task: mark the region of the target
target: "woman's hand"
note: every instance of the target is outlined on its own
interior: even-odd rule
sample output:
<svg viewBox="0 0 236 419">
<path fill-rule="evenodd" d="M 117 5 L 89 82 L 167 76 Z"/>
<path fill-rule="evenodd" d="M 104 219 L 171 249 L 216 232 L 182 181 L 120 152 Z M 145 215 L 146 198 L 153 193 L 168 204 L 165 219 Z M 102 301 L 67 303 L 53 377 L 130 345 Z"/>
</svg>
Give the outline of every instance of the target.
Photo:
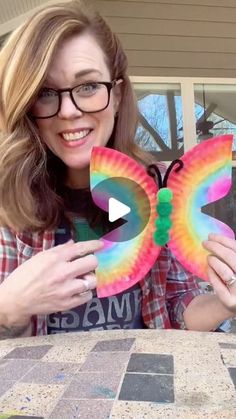
<svg viewBox="0 0 236 419">
<path fill-rule="evenodd" d="M 216 234 L 210 234 L 208 240 L 203 242 L 203 246 L 212 254 L 208 256 L 208 276 L 218 298 L 225 307 L 234 315 L 236 315 L 236 241 L 232 239 Z"/>
<path fill-rule="evenodd" d="M 103 247 L 100 241 L 91 241 L 75 243 L 71 240 L 70 242 L 39 253 L 15 269 L 0 286 L 0 295 L 1 303 L 7 312 L 7 316 L 10 323 L 16 323 L 18 318 L 19 323 L 26 323 L 33 314 L 47 314 L 59 311 L 64 311 L 85 303 L 92 298 L 92 294 L 91 290 L 96 287 L 96 278 L 93 272 L 96 268 L 98 263 L 96 257 L 93 253 Z"/>
</svg>

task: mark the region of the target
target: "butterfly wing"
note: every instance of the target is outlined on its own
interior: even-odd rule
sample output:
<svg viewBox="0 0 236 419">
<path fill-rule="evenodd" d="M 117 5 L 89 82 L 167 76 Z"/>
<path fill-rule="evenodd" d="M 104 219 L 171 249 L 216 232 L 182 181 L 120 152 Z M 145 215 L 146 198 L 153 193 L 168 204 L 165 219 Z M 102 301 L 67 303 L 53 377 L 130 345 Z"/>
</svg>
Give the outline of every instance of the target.
<svg viewBox="0 0 236 419">
<path fill-rule="evenodd" d="M 154 181 L 147 173 L 144 167 L 126 155 L 117 151 L 104 147 L 93 147 L 90 166 L 90 186 L 93 199 L 96 205 L 108 212 L 108 202 L 110 197 L 113 197 L 131 208 L 130 217 L 128 223 L 103 236 L 104 248 L 96 253 L 99 263 L 96 272 L 98 284 L 97 287 L 97 295 L 100 297 L 110 296 L 121 292 L 129 288 L 143 278 L 151 268 L 158 256 L 160 249 L 153 241 L 153 234 L 155 229 L 156 211 L 156 199 L 157 187 Z M 137 225 L 141 224 L 145 225 L 141 233 L 130 239 L 126 232 L 132 232 L 132 222 L 135 230 Z M 142 191 L 144 191 L 147 198 L 143 199 Z M 147 206 L 149 210 L 147 217 Z M 138 185 L 134 188 L 132 185 Z"/>
<path fill-rule="evenodd" d="M 234 237 L 234 234 L 230 227 L 214 218 L 201 212 L 203 206 L 226 196 L 229 191 L 231 186 L 232 170 L 232 135 L 227 135 L 213 138 L 199 144 L 185 154 L 181 159 L 185 166 L 178 172 L 172 171 L 168 178 L 168 186 L 173 192 L 173 214 L 172 216 L 173 226 L 170 232 L 170 240 L 168 245 L 176 257 L 186 269 L 203 279 L 207 280 L 207 256 L 208 252 L 202 247 L 202 241 L 207 239 L 209 233 L 215 233 L 222 234 L 229 237 Z"/>
</svg>

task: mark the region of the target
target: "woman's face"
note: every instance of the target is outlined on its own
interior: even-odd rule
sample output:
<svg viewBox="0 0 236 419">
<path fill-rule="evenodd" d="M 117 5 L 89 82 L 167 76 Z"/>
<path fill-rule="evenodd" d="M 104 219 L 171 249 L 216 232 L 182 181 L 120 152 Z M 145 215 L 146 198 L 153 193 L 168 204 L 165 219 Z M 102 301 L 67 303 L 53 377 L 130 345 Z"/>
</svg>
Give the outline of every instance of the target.
<svg viewBox="0 0 236 419">
<path fill-rule="evenodd" d="M 71 170 L 76 169 L 85 169 L 89 165 L 92 148 L 94 146 L 105 146 L 107 143 L 112 133 L 114 125 L 114 118 L 118 108 L 119 102 L 119 86 L 115 86 L 111 91 L 110 102 L 107 108 L 101 112 L 87 113 L 83 112 L 77 109 L 73 103 L 68 92 L 62 94 L 62 99 L 60 111 L 56 116 L 46 119 L 37 119 L 37 124 L 42 138 L 53 153 L 59 157 Z M 110 82 L 111 79 L 103 51 L 97 43 L 95 38 L 87 33 L 72 36 L 64 41 L 58 50 L 53 60 L 43 87 L 58 89 L 69 88 L 88 82 Z"/>
</svg>

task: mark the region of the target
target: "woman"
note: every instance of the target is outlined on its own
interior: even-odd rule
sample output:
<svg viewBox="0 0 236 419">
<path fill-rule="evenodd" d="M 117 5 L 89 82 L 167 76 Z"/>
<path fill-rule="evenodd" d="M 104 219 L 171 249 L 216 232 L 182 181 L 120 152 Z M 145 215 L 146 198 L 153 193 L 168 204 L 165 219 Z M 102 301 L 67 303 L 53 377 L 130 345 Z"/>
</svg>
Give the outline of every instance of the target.
<svg viewBox="0 0 236 419">
<path fill-rule="evenodd" d="M 130 82 L 127 75 L 127 59 L 117 38 L 99 15 L 87 10 L 79 1 L 46 7 L 13 33 L 1 51 L 0 60 L 0 120 L 2 137 L 0 151 L 1 249 L 0 317 L 1 337 L 53 333 L 64 331 L 119 328 L 165 328 L 172 327 L 199 330 L 214 330 L 224 320 L 231 317 L 230 304 L 221 291 L 218 298 L 212 295 L 201 295 L 196 279 L 191 275 L 172 257 L 168 249 L 164 248 L 149 275 L 129 290 L 116 296 L 99 300 L 91 291 L 96 285 L 94 271 L 97 265 L 97 259 L 92 253 L 100 248 L 100 241 L 90 241 L 94 229 L 106 229 L 104 218 L 93 205 L 89 191 L 89 162 L 93 146 L 107 146 L 123 152 L 136 159 L 146 166 L 151 162 L 150 156 L 139 149 L 134 143 L 137 120 L 137 108 Z M 84 242 L 74 243 L 71 238 Z"/>
</svg>

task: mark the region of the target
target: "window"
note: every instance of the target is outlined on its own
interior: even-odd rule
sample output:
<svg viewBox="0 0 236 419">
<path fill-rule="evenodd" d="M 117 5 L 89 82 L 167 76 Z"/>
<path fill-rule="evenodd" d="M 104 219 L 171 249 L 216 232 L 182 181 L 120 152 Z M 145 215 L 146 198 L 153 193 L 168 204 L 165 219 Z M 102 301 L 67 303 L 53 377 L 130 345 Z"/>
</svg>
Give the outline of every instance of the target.
<svg viewBox="0 0 236 419">
<path fill-rule="evenodd" d="M 136 142 L 144 149 L 151 152 L 158 157 L 159 160 L 166 160 L 170 161 L 182 155 L 184 150 L 183 131 L 183 119 L 182 106 L 181 89 L 179 84 L 135 84 L 134 87 L 138 101 L 139 113 L 139 124 L 136 136 Z"/>
<path fill-rule="evenodd" d="M 208 84 L 202 83 L 204 84 L 194 84 L 195 110 L 196 126 L 197 140 L 198 142 L 214 136 L 226 134 L 234 134 L 234 140 L 233 149 L 235 158 L 236 142 L 236 85 Z"/>
</svg>

